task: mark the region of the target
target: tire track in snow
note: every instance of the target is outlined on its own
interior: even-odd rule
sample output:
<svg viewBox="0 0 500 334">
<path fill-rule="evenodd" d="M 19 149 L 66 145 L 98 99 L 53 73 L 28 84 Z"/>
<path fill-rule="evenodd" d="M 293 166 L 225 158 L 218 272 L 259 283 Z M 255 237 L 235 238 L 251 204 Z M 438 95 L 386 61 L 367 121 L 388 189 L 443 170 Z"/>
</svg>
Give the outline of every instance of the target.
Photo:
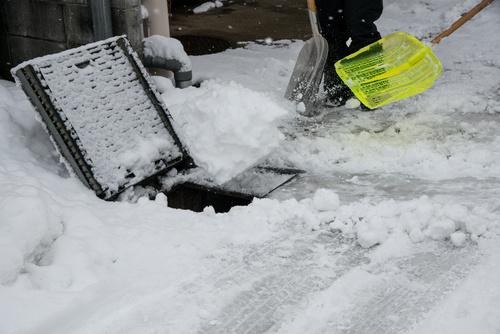
<svg viewBox="0 0 500 334">
<path fill-rule="evenodd" d="M 345 239 L 340 234 L 326 233 L 320 233 L 319 235 L 299 238 L 290 243 L 282 239 L 280 243 L 270 244 L 262 251 L 253 252 L 246 259 L 247 264 L 226 275 L 217 281 L 216 286 L 227 288 L 228 277 L 246 277 L 255 275 L 255 270 L 260 273 L 249 289 L 244 290 L 236 294 L 230 303 L 223 307 L 217 317 L 201 327 L 199 333 L 254 333 L 275 332 L 281 324 L 282 320 L 302 302 L 305 297 L 312 293 L 320 291 L 328 287 L 339 277 L 353 268 L 367 262 L 365 255 L 367 251 Z"/>
<path fill-rule="evenodd" d="M 354 301 L 354 305 L 348 312 L 335 316 L 319 333 L 361 334 L 366 333 L 403 333 L 424 318 L 442 299 L 446 298 L 469 273 L 477 261 L 477 252 L 473 246 L 457 249 L 447 245 L 439 245 L 437 251 L 424 251 L 394 263 L 399 271 L 394 275 L 389 275 L 383 284 L 374 292 L 369 293 L 369 298 Z"/>
</svg>

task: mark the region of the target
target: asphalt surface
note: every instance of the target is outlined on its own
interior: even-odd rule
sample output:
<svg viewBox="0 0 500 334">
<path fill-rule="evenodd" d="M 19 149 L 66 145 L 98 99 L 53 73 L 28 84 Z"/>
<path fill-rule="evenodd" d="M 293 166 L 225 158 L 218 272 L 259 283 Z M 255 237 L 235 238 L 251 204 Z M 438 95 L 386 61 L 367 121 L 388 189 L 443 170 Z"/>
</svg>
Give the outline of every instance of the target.
<svg viewBox="0 0 500 334">
<path fill-rule="evenodd" d="M 192 9 L 206 1 L 204 0 L 188 0 L 186 1 L 174 1 L 172 5 L 171 30 L 172 37 L 178 38 L 182 41 L 187 38 L 198 43 L 201 48 L 205 47 L 203 40 L 217 44 L 216 40 L 222 41 L 220 47 L 225 43 L 232 46 L 237 46 L 239 42 L 260 40 L 270 38 L 274 40 L 287 39 L 308 39 L 311 35 L 311 29 L 309 24 L 306 0 L 226 0 L 223 7 L 213 9 L 204 13 L 194 14 Z"/>
</svg>

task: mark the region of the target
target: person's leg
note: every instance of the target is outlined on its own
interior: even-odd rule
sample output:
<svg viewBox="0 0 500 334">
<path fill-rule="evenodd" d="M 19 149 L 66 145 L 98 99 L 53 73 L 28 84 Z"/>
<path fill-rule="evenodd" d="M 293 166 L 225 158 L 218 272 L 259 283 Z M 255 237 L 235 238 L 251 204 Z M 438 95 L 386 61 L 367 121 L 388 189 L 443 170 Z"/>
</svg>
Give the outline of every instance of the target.
<svg viewBox="0 0 500 334">
<path fill-rule="evenodd" d="M 381 37 L 374 22 L 379 19 L 382 14 L 383 8 L 383 0 L 351 0 L 346 1 L 345 14 L 348 33 L 351 39 L 351 42 L 349 46 L 349 54 L 351 54 L 366 46 L 379 40 Z M 360 109 L 368 111 L 370 109 L 362 104 Z"/>
<path fill-rule="evenodd" d="M 348 0 L 345 4 L 345 14 L 347 29 L 351 38 L 351 43 L 349 47 L 349 53 L 354 53 L 363 47 L 372 43 L 380 39 L 381 37 L 374 22 L 379 19 L 382 14 L 383 8 L 383 0 Z"/>
<path fill-rule="evenodd" d="M 347 45 L 349 35 L 344 17 L 344 2 L 352 0 L 316 0 L 318 11 L 318 17 L 322 34 L 328 42 L 329 48 L 328 57 L 325 65 L 324 74 L 324 89 L 329 99 L 333 104 L 342 104 L 353 95 L 348 88 L 340 79 L 335 70 L 334 64 L 339 60 L 349 54 L 349 49 Z"/>
</svg>

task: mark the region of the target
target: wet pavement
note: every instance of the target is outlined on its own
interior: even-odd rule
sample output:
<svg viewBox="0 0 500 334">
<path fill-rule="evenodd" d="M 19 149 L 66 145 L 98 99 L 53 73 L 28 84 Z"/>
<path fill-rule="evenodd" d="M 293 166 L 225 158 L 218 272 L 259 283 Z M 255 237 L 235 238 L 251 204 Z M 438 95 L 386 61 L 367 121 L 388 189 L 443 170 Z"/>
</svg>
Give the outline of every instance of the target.
<svg viewBox="0 0 500 334">
<path fill-rule="evenodd" d="M 194 14 L 192 9 L 206 1 L 204 0 L 188 0 L 186 1 L 174 1 L 172 6 L 171 29 L 171 36 L 181 40 L 189 54 L 199 54 L 217 52 L 231 46 L 237 46 L 239 42 L 262 40 L 268 38 L 275 40 L 286 39 L 308 39 L 311 35 L 311 30 L 308 19 L 306 0 L 234 0 L 224 1 L 224 6 L 204 13 Z"/>
</svg>

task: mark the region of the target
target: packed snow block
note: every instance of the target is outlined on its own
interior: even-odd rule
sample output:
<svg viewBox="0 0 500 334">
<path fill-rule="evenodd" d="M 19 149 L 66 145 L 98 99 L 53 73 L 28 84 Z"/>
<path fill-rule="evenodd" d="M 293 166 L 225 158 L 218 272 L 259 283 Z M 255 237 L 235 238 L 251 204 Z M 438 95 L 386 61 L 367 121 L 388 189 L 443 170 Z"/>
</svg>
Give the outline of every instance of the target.
<svg viewBox="0 0 500 334">
<path fill-rule="evenodd" d="M 158 94 L 151 86 L 149 76 L 125 37 L 115 37 L 107 40 L 87 45 L 52 55 L 34 59 L 19 65 L 12 72 L 35 107 L 61 154 L 81 181 L 94 191 L 100 198 L 113 199 L 124 189 L 186 161 L 188 156 L 173 129 L 170 115 Z"/>
</svg>

